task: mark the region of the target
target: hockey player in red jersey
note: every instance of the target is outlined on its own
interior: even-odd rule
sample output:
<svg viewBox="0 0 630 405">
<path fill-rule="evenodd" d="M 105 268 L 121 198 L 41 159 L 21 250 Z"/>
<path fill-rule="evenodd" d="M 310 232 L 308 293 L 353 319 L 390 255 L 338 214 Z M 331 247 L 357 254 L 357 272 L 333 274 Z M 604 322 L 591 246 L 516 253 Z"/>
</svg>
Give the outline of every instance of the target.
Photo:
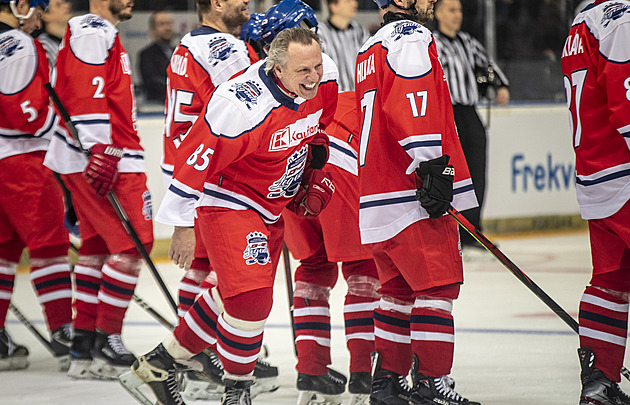
<svg viewBox="0 0 630 405">
<path fill-rule="evenodd" d="M 133 1 L 123 0 L 90 0 L 90 13 L 70 20 L 57 57 L 56 66 L 57 77 L 55 88 L 76 127 L 83 147 L 90 152 L 89 160 L 84 156 L 77 143 L 62 126 L 57 130 L 46 155 L 45 164 L 59 174 L 71 193 L 80 224 L 81 245 L 78 262 L 74 269 L 76 284 L 74 329 L 75 335 L 70 353 L 71 363 L 68 375 L 75 378 L 115 378 L 135 361 L 135 356 L 126 349 L 120 335 L 124 316 L 134 292 L 141 265 L 141 258 L 131 238 L 123 227 L 106 196 L 110 191 L 114 191 L 146 250 L 150 251 L 153 243 L 151 201 L 144 172 L 144 154 L 136 129 L 136 110 L 129 57 L 122 45 L 115 24 L 131 18 Z"/>
<path fill-rule="evenodd" d="M 327 158 L 328 137 L 320 130 L 331 122 L 337 103 L 337 71 L 330 58 L 323 56 L 317 35 L 301 27 L 282 31 L 272 42 L 268 58 L 253 65 L 241 75 L 218 86 L 209 100 L 203 117 L 197 120 L 181 147 L 186 151 L 175 165 L 174 178 L 158 213 L 158 218 L 170 221 L 180 227 L 198 226 L 212 266 L 217 273 L 218 287 L 200 296 L 174 332 L 153 350 L 139 358 L 130 371 L 120 377 L 122 384 L 135 396 L 145 397 L 138 388 L 146 382 L 161 404 L 182 403 L 176 384 L 179 364 L 215 343 L 225 370 L 223 380 L 226 386 L 222 401 L 224 405 L 250 403 L 250 387 L 254 380 L 252 373 L 261 348 L 264 325 L 271 308 L 276 263 L 280 255 L 283 237 L 281 211 L 293 199 L 298 198 L 300 210 L 315 215 L 327 204 L 333 191 L 329 176 L 321 170 Z M 222 310 L 214 309 L 215 300 Z M 216 329 L 216 339 L 209 331 Z"/>
<path fill-rule="evenodd" d="M 454 351 L 453 301 L 458 297 L 463 278 L 463 271 L 457 222 L 446 213 L 451 203 L 457 210 L 464 210 L 477 206 L 472 185 L 455 127 L 449 92 L 431 32 L 421 25 L 432 19 L 435 0 L 375 0 L 384 13 L 384 25 L 360 48 L 356 68 L 356 96 L 362 124 L 359 157 L 360 206 L 359 219 L 362 243 L 371 245 L 380 280 L 380 302 L 374 313 L 375 345 L 377 356 L 370 400 L 372 405 L 425 404 L 477 404 L 460 396 L 449 383 Z M 410 391 L 404 378 L 411 368 L 413 387 Z"/>
<path fill-rule="evenodd" d="M 226 81 L 258 60 L 257 56 L 244 42 L 237 38 L 241 25 L 249 19 L 248 0 L 220 3 L 203 0 L 196 0 L 201 26 L 184 36 L 174 52 L 167 70 L 167 88 L 164 151 L 161 166 L 166 190 L 170 184 L 175 160 L 179 147 L 186 137 L 192 125 L 202 113 L 209 96 L 219 84 Z M 199 235 L 191 228 L 177 228 L 182 235 L 174 238 L 169 253 L 169 258 L 176 258 L 185 269 L 178 293 L 178 316 L 182 318 L 203 290 L 202 283 L 205 279 L 207 286 L 215 285 L 215 276 L 210 276 L 210 265 Z M 216 354 L 209 349 L 196 357 L 205 365 L 203 373 L 189 372 L 185 374 L 187 395 L 197 399 L 210 399 L 217 394 L 217 382 L 221 381 L 222 367 Z M 252 394 L 278 389 L 277 368 L 260 359 L 256 363 L 254 374 L 257 378 L 257 383 L 252 389 Z"/>
<path fill-rule="evenodd" d="M 14 343 L 4 327 L 12 295 L 17 266 L 23 249 L 29 248 L 31 264 L 30 277 L 45 315 L 53 347 L 60 361 L 60 369 L 67 368 L 72 329 L 72 314 L 71 310 L 72 290 L 68 257 L 69 239 L 63 224 L 63 203 L 61 191 L 50 170 L 42 165 L 44 156 L 58 119 L 49 102 L 48 96 L 42 85 L 48 82 L 49 71 L 44 48 L 28 35 L 40 25 L 41 17 L 49 1 L 23 0 L 12 2 L 0 0 L 0 102 L 0 221 L 0 370 L 27 368 L 28 351 L 24 346 Z"/>
<path fill-rule="evenodd" d="M 584 405 L 630 405 L 630 397 L 623 392 L 618 385 L 626 347 L 630 286 L 630 49 L 630 1 L 624 0 L 607 1 L 597 0 L 587 7 L 575 17 L 563 49 L 561 61 L 576 159 L 576 190 L 582 218 L 588 220 L 592 258 L 592 277 L 580 300 L 579 329 L 582 391 L 579 404 Z"/>
<path fill-rule="evenodd" d="M 293 303 L 293 313 L 296 337 L 299 404 L 304 405 L 312 403 L 340 403 L 339 395 L 345 390 L 345 382 L 334 373 L 327 371 L 331 363 L 330 348 L 331 335 L 329 297 L 330 291 L 336 283 L 339 272 L 337 262 L 342 262 L 342 273 L 348 287 L 344 308 L 346 342 L 350 355 L 350 376 L 348 389 L 352 396 L 352 405 L 367 404 L 371 383 L 371 354 L 374 350 L 374 329 L 372 313 L 378 302 L 378 278 L 370 247 L 361 244 L 358 225 L 358 156 L 360 127 L 354 92 L 339 93 L 338 106 L 332 123 L 326 130 L 330 140 L 330 156 L 324 169 L 331 173 L 335 183 L 335 191 L 329 205 L 316 219 L 303 219 L 287 209 L 283 213 L 285 224 L 285 241 L 294 258 L 301 261 L 295 273 L 295 287 Z"/>
</svg>

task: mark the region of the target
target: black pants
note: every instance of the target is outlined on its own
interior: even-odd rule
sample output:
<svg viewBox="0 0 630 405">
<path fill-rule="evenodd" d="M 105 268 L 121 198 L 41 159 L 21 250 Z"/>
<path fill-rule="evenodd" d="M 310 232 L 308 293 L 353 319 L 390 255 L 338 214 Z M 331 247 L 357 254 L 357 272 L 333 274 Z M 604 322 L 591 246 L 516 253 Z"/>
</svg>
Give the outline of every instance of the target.
<svg viewBox="0 0 630 405">
<path fill-rule="evenodd" d="M 453 105 L 454 117 L 460 140 L 470 173 L 474 189 L 479 205 L 479 207 L 461 212 L 477 229 L 481 230 L 480 222 L 481 210 L 485 196 L 486 174 L 487 148 L 487 137 L 485 129 L 474 106 L 458 105 Z M 462 245 L 470 245 L 476 243 L 472 237 L 464 229 L 460 229 Z"/>
</svg>

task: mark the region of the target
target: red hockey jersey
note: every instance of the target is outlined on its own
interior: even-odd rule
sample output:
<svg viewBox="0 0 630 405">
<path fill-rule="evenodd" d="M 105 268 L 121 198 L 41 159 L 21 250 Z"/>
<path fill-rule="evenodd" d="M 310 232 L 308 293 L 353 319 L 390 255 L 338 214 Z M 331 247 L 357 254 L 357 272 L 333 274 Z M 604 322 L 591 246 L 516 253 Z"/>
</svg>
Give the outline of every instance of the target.
<svg viewBox="0 0 630 405">
<path fill-rule="evenodd" d="M 282 210 L 298 190 L 307 158 L 308 145 L 332 119 L 337 106 L 337 69 L 330 58 L 323 54 L 323 77 L 316 96 L 312 100 L 294 99 L 284 94 L 264 71 L 264 60 L 253 65 L 241 75 L 218 86 L 211 96 L 202 119 L 196 121 L 187 136 L 187 140 L 181 146 L 176 160 L 174 177 L 157 214 L 156 220 L 165 224 L 179 226 L 192 226 L 194 222 L 194 206 L 222 207 L 237 210 L 253 209 L 268 223 L 276 222 Z"/>
<path fill-rule="evenodd" d="M 83 147 L 89 149 L 96 144 L 114 144 L 124 149 L 124 155 L 118 165 L 119 172 L 144 172 L 144 152 L 140 144 L 136 126 L 136 109 L 129 57 L 122 45 L 116 27 L 102 17 L 92 14 L 72 18 L 69 22 L 65 35 L 60 45 L 56 63 L 56 80 L 55 89 L 66 108 L 79 134 Z M 75 173 L 83 171 L 87 161 L 65 129 L 60 127 L 50 146 L 45 163 L 50 168 L 60 173 Z"/>
<path fill-rule="evenodd" d="M 175 50 L 167 70 L 167 89 L 166 112 L 164 139 L 164 151 L 161 167 L 163 173 L 169 181 L 172 176 L 177 148 L 185 138 L 193 124 L 202 113 L 210 95 L 217 85 L 226 81 L 258 60 L 255 56 L 250 54 L 245 42 L 229 34 L 220 32 L 213 28 L 206 26 L 202 26 L 185 35 Z M 257 59 L 251 60 L 252 56 Z"/>
<path fill-rule="evenodd" d="M 630 1 L 625 0 L 605 1 L 600 0 L 593 3 L 576 16 L 562 52 L 561 61 L 576 159 L 576 189 L 582 217 L 586 219 L 606 218 L 617 212 L 630 198 Z"/>
<path fill-rule="evenodd" d="M 49 70 L 45 52 L 41 44 L 20 30 L 12 29 L 4 24 L 0 24 L 0 159 L 35 151 L 45 151 L 53 134 L 58 118 L 50 105 L 48 94 L 42 86 L 48 82 Z"/>
<path fill-rule="evenodd" d="M 447 154 L 455 170 L 453 206 L 459 210 L 474 208 L 477 204 L 467 166 L 456 131 L 450 97 L 444 73 L 438 57 L 434 41 L 430 31 L 419 24 L 408 20 L 400 20 L 385 24 L 359 51 L 356 68 L 356 85 L 357 107 L 361 114 L 362 123 L 359 156 L 360 206 L 359 216 L 362 243 L 375 243 L 390 239 L 412 223 L 430 217 L 415 198 L 416 190 L 414 169 L 422 162 Z"/>
</svg>

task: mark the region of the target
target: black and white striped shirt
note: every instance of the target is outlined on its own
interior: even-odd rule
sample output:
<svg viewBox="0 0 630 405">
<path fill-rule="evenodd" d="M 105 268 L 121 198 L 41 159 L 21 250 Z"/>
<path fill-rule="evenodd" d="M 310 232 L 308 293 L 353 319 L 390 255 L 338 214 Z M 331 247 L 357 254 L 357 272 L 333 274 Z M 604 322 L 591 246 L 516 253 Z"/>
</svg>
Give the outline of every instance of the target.
<svg viewBox="0 0 630 405">
<path fill-rule="evenodd" d="M 506 76 L 489 56 L 486 50 L 480 42 L 470 35 L 464 32 L 458 32 L 455 38 L 449 37 L 437 30 L 433 32 L 441 62 L 446 75 L 448 85 L 453 104 L 464 105 L 475 105 L 479 100 L 479 94 L 475 71 L 479 69 L 485 70 L 488 66 L 492 66 L 496 75 L 496 86 L 508 86 L 509 82 Z"/>
<path fill-rule="evenodd" d="M 331 24 L 329 20 L 318 26 L 318 33 L 321 38 L 324 52 L 333 59 L 339 71 L 339 91 L 343 91 L 354 90 L 354 77 L 356 60 L 359 48 L 370 38 L 369 32 L 355 21 L 351 21 L 349 25 L 346 29 L 340 29 Z"/>
</svg>

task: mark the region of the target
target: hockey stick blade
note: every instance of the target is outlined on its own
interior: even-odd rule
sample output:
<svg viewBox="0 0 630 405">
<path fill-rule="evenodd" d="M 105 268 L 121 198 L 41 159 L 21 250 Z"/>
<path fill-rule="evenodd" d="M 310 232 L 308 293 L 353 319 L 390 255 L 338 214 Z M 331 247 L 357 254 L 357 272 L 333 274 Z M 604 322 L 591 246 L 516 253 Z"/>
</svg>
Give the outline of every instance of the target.
<svg viewBox="0 0 630 405">
<path fill-rule="evenodd" d="M 452 207 L 446 212 L 457 221 L 459 225 L 463 228 L 502 264 L 540 299 L 557 315 L 575 332 L 579 334 L 579 323 L 548 295 L 515 264 L 493 243 L 483 234 L 477 229 L 458 211 Z M 620 373 L 630 381 L 630 371 L 623 366 Z"/>
<path fill-rule="evenodd" d="M 173 311 L 177 316 L 177 305 L 150 257 L 149 254 L 141 240 L 114 192 L 110 191 L 107 196 L 123 227 L 132 240 L 136 248 L 146 263 Z M 77 129 L 71 119 L 67 110 L 52 87 L 50 83 L 46 83 L 44 86 L 57 110 L 60 114 L 70 132 L 71 137 L 77 142 L 82 153 L 89 159 L 90 152 L 84 148 L 78 135 Z"/>
</svg>

